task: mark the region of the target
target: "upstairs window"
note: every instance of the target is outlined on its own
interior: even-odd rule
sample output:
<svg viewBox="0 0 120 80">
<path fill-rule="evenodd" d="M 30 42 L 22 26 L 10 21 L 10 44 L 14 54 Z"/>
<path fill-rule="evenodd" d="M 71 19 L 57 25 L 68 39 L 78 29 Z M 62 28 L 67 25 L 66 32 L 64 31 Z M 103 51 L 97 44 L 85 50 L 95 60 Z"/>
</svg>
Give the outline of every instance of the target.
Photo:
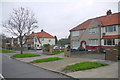
<svg viewBox="0 0 120 80">
<path fill-rule="evenodd" d="M 105 31 L 108 32 L 115 32 L 116 30 L 116 26 L 109 26 L 105 28 Z"/>
<path fill-rule="evenodd" d="M 78 31 L 72 31 L 71 34 L 72 32 L 72 36 L 79 36 L 80 34 L 80 32 Z"/>
<path fill-rule="evenodd" d="M 90 34 L 94 34 L 98 32 L 98 28 L 90 28 L 89 31 Z"/>
<path fill-rule="evenodd" d="M 35 38 L 35 42 L 37 42 L 37 38 Z"/>
</svg>

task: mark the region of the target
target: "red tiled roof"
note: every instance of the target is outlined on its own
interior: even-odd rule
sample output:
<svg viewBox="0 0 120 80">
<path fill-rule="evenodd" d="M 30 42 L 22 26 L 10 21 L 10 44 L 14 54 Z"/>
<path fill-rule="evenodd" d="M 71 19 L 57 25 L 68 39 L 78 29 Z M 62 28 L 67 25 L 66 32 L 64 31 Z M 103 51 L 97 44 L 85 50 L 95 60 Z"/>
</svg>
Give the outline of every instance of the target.
<svg viewBox="0 0 120 80">
<path fill-rule="evenodd" d="M 33 44 L 33 42 L 27 42 L 24 44 Z"/>
<path fill-rule="evenodd" d="M 120 35 L 111 35 L 107 36 L 103 36 L 102 39 L 109 39 L 118 38 L 116 39 L 120 38 Z"/>
<path fill-rule="evenodd" d="M 102 24 L 102 26 L 107 26 L 111 25 L 120 24 L 120 18 L 117 17 L 120 17 L 120 12 L 118 13 L 116 13 L 109 15 L 99 17 L 90 19 L 75 27 L 70 30 L 71 31 L 83 29 L 86 29 L 89 25 L 92 20 L 94 20 Z"/>
<path fill-rule="evenodd" d="M 34 38 L 34 36 L 36 36 L 40 38 L 55 38 L 53 36 L 46 32 L 40 32 L 36 33 L 33 33 L 26 37 L 29 38 Z"/>
</svg>

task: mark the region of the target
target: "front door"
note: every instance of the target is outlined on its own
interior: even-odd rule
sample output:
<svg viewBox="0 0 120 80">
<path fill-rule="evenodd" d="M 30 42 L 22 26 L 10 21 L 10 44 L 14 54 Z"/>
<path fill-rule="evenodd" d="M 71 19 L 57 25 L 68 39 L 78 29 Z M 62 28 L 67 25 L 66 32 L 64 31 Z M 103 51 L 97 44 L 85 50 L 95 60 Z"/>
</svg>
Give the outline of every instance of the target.
<svg viewBox="0 0 120 80">
<path fill-rule="evenodd" d="M 86 50 L 86 41 L 81 41 L 81 47 L 85 48 Z"/>
</svg>

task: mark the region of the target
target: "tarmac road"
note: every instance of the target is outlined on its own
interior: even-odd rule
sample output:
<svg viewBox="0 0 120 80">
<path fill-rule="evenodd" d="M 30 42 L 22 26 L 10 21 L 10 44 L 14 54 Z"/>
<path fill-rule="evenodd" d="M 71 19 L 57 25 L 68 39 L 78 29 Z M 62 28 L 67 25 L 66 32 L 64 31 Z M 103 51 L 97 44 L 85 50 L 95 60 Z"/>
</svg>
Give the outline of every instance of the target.
<svg viewBox="0 0 120 80">
<path fill-rule="evenodd" d="M 70 78 L 70 77 L 57 73 L 46 70 L 45 70 L 41 68 L 36 67 L 30 64 L 25 63 L 18 61 L 14 59 L 9 58 L 9 56 L 5 54 L 3 54 L 2 57 L 3 64 L 2 65 L 2 75 L 6 78 Z"/>
</svg>

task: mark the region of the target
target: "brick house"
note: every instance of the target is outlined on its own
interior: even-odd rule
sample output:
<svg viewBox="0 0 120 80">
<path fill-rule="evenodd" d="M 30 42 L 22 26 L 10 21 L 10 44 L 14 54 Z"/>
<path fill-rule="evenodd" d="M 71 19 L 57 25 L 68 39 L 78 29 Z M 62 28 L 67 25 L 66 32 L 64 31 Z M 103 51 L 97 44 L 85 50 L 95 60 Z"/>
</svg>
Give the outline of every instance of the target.
<svg viewBox="0 0 120 80">
<path fill-rule="evenodd" d="M 24 47 L 27 47 L 29 49 L 41 49 L 44 44 L 56 45 L 55 44 L 55 37 L 46 32 L 42 30 L 40 31 L 42 32 L 39 32 L 35 33 L 33 31 L 30 35 L 26 36 L 26 41 Z"/>
<path fill-rule="evenodd" d="M 113 15 L 110 9 L 108 12 L 107 10 L 107 15 L 94 18 L 90 19 L 89 19 L 86 21 L 75 27 L 70 30 L 71 38 L 71 48 L 75 49 L 79 47 L 83 47 L 87 49 L 88 50 L 96 50 L 100 48 L 102 46 L 106 47 L 109 46 L 115 46 L 119 44 L 120 44 L 120 34 L 118 33 L 120 30 L 120 22 L 117 21 L 119 21 L 118 19 L 120 18 L 118 18 L 120 15 L 120 13 L 114 13 Z"/>
</svg>

